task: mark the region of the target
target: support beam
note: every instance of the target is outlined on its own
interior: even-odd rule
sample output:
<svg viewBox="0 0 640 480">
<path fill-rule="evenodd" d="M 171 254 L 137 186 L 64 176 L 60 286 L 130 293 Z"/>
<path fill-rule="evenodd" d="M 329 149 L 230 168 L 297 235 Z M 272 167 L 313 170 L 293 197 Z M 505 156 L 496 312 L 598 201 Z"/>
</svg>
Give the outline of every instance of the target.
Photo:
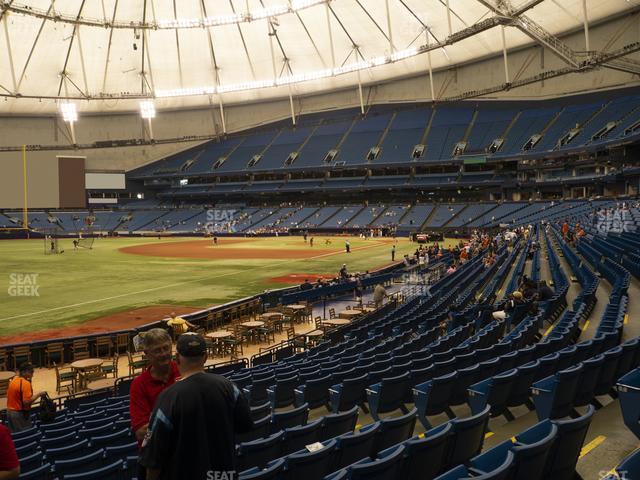
<svg viewBox="0 0 640 480">
<path fill-rule="evenodd" d="M 449 1 L 450 0 L 446 0 L 447 19 L 448 25 L 448 36 L 451 36 L 452 34 L 452 28 L 451 15 L 451 11 Z"/>
<path fill-rule="evenodd" d="M 6 45 L 10 68 L 13 87 L 13 91 L 17 94 L 18 93 L 17 88 L 17 84 L 14 65 L 13 58 L 12 49 L 9 35 L 8 31 L 7 16 L 5 15 L 2 19 L 4 28 Z"/>
<path fill-rule="evenodd" d="M 386 13 L 387 23 L 388 36 L 389 40 L 390 52 L 395 52 L 395 48 L 393 43 L 392 26 L 390 11 L 389 4 L 389 0 L 385 0 Z"/>
<path fill-rule="evenodd" d="M 578 67 L 579 63 L 575 52 L 569 47 L 534 21 L 523 15 L 514 20 L 514 25 L 522 32 L 537 42 L 543 45 L 552 51 L 556 55 L 573 67 Z"/>
<path fill-rule="evenodd" d="M 507 52 L 505 32 L 505 27 L 501 25 L 501 33 L 503 52 L 504 71 L 505 75 L 505 82 L 506 84 L 510 84 L 510 80 L 508 64 Z"/>
<path fill-rule="evenodd" d="M 336 65 L 335 58 L 335 52 L 333 38 L 330 17 L 331 19 L 330 11 L 328 2 L 325 6 L 326 19 L 328 35 L 330 45 L 331 63 L 331 69 L 335 69 Z"/>
<path fill-rule="evenodd" d="M 428 50 L 427 54 L 430 89 L 431 98 L 432 102 L 435 102 L 435 95 L 433 79 L 433 72 L 432 65 L 431 50 Z M 429 41 L 430 34 L 428 29 L 426 29 L 426 45 L 429 46 L 430 40 Z"/>
<path fill-rule="evenodd" d="M 589 27 L 588 16 L 586 0 L 582 0 L 583 14 L 584 29 L 585 39 L 585 49 L 586 51 L 590 51 L 589 31 Z"/>
</svg>

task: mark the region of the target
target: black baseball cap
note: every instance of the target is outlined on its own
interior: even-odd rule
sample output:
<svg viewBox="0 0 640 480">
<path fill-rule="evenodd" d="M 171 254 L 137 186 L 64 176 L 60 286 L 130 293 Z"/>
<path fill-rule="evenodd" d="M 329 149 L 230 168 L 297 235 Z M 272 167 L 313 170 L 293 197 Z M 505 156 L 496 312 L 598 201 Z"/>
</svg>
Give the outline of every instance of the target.
<svg viewBox="0 0 640 480">
<path fill-rule="evenodd" d="M 194 333 L 183 333 L 178 339 L 176 345 L 176 349 L 179 354 L 185 357 L 199 357 L 207 353 L 207 348 L 205 340 L 201 335 Z"/>
</svg>

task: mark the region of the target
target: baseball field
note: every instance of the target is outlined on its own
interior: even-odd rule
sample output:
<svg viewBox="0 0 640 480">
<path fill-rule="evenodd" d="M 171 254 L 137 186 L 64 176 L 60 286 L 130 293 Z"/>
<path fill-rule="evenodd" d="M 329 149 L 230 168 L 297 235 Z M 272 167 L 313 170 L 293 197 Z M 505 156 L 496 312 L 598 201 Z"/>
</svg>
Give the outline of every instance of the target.
<svg viewBox="0 0 640 480">
<path fill-rule="evenodd" d="M 211 239 L 193 238 L 120 238 L 96 239 L 92 249 L 75 249 L 71 239 L 59 239 L 59 248 L 65 252 L 55 255 L 44 255 L 44 240 L 9 240 L 0 242 L 0 278 L 4 288 L 0 292 L 0 344 L 48 338 L 57 333 L 62 336 L 128 327 L 161 318 L 172 310 L 183 313 L 226 302 L 272 289 L 302 283 L 306 277 L 313 281 L 319 275 L 334 277 L 342 264 L 346 263 L 350 272 L 363 272 L 391 264 L 392 239 L 349 238 L 352 253 L 345 253 L 345 237 L 315 237 L 312 247 L 300 237 L 274 237 L 269 238 L 221 238 L 215 246 Z M 416 248 L 407 239 L 397 239 L 396 261 Z"/>
</svg>

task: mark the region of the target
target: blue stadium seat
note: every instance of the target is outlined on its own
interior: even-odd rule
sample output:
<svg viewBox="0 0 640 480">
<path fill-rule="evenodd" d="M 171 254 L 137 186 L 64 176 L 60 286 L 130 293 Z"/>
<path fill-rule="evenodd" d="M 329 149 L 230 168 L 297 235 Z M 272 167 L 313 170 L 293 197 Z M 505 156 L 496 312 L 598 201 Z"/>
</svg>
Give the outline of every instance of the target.
<svg viewBox="0 0 640 480">
<path fill-rule="evenodd" d="M 324 441 L 346 433 L 354 431 L 358 418 L 358 406 L 341 413 L 325 415 L 323 418 L 323 422 L 322 427 L 319 433 L 319 441 Z"/>
<path fill-rule="evenodd" d="M 499 459 L 503 462 L 495 466 L 493 461 L 498 459 L 488 456 L 483 458 L 477 457 L 472 460 L 469 467 L 460 465 L 453 469 L 436 478 L 436 480 L 464 480 L 468 479 L 497 480 L 506 480 L 511 479 L 513 469 L 514 457 L 513 452 L 507 452 L 506 456 Z"/>
<path fill-rule="evenodd" d="M 519 480 L 543 480 L 545 472 L 548 457 L 557 435 L 558 428 L 552 422 L 541 422 L 519 434 L 515 437 L 514 441 L 508 440 L 495 446 L 472 461 L 473 464 L 482 457 L 504 458 L 509 451 L 513 453 L 515 458 L 515 463 L 513 475 Z"/>
<path fill-rule="evenodd" d="M 59 437 L 51 438 L 43 438 L 39 440 L 39 445 L 46 450 L 50 448 L 58 448 L 67 445 L 71 442 L 76 442 L 78 439 L 75 432 L 71 432 L 67 434 Z"/>
<path fill-rule="evenodd" d="M 30 443 L 26 444 L 16 447 L 16 453 L 19 459 L 21 458 L 29 456 L 36 452 L 39 448 L 38 443 L 39 442 L 33 441 Z"/>
<path fill-rule="evenodd" d="M 16 448 L 19 448 L 32 443 L 38 441 L 42 438 L 42 434 L 40 432 L 37 432 L 33 433 L 28 436 L 26 436 L 16 439 L 13 440 L 14 444 Z"/>
<path fill-rule="evenodd" d="M 105 448 L 105 456 L 108 461 L 135 455 L 138 453 L 138 444 L 135 440 L 130 443 L 116 446 L 108 447 Z"/>
<path fill-rule="evenodd" d="M 640 449 L 637 449 L 626 457 L 623 460 L 615 469 L 616 475 L 609 475 L 603 478 L 603 480 L 632 480 L 640 478 Z"/>
<path fill-rule="evenodd" d="M 280 431 L 266 438 L 249 442 L 241 443 L 237 449 L 237 470 L 243 471 L 253 467 L 265 468 L 270 461 L 281 456 L 284 437 L 284 431 Z"/>
<path fill-rule="evenodd" d="M 594 398 L 595 394 L 594 391 L 599 379 L 600 373 L 605 360 L 605 355 L 599 354 L 582 362 L 583 367 L 581 375 L 573 401 L 573 407 L 582 406 L 590 404 Z"/>
<path fill-rule="evenodd" d="M 618 391 L 623 418 L 625 424 L 640 440 L 640 368 L 631 371 L 619 379 L 616 387 Z"/>
<path fill-rule="evenodd" d="M 359 431 L 346 433 L 336 438 L 337 444 L 336 463 L 335 468 L 342 468 L 362 459 L 367 457 L 371 457 L 374 453 L 376 437 L 380 429 L 380 422 L 375 422 L 361 428 Z"/>
<path fill-rule="evenodd" d="M 578 460 L 595 408 L 590 405 L 585 414 L 575 419 L 559 420 L 550 421 L 557 427 L 557 432 L 556 441 L 548 456 L 545 471 L 544 478 L 549 478 L 563 480 L 569 480 L 574 478 L 576 464 Z M 548 419 L 541 423 L 549 422 Z"/>
<path fill-rule="evenodd" d="M 268 436 L 271 431 L 271 415 L 268 415 L 258 420 L 254 420 L 252 430 L 248 432 L 242 433 L 236 433 L 236 443 L 250 442 L 251 441 L 260 439 Z"/>
<path fill-rule="evenodd" d="M 65 476 L 65 480 L 120 480 L 124 473 L 124 460 L 118 460 L 118 461 L 98 469 L 82 473 L 67 475 Z"/>
<path fill-rule="evenodd" d="M 342 383 L 333 385 L 329 390 L 331 409 L 334 413 L 351 409 L 355 406 L 359 406 L 364 410 L 364 404 L 366 400 L 366 395 L 365 390 L 370 383 L 368 374 L 363 374 L 358 377 L 345 379 Z"/>
<path fill-rule="evenodd" d="M 513 386 L 517 379 L 519 369 L 512 369 L 470 386 L 469 393 L 468 402 L 473 414 L 480 412 L 488 405 L 490 405 L 492 418 L 503 414 L 509 420 L 513 420 L 513 416 L 508 410 L 507 405 Z"/>
<path fill-rule="evenodd" d="M 377 421 L 380 420 L 379 413 L 389 413 L 400 408 L 405 415 L 408 411 L 405 405 L 404 401 L 407 392 L 410 386 L 410 374 L 407 370 L 404 374 L 395 377 L 383 378 L 381 382 L 371 385 L 366 389 L 367 401 L 373 419 Z"/>
<path fill-rule="evenodd" d="M 285 433 L 283 449 L 283 455 L 287 455 L 300 449 L 300 446 L 309 445 L 318 441 L 318 437 L 322 426 L 323 419 L 321 418 L 301 426 L 286 428 L 284 431 Z"/>
<path fill-rule="evenodd" d="M 406 440 L 403 444 L 405 448 L 405 456 L 401 473 L 397 478 L 405 480 L 430 480 L 434 478 L 443 471 L 446 466 L 448 461 L 449 447 L 453 434 L 452 423 L 448 422 L 426 432 L 423 436 L 417 436 Z M 388 450 L 384 450 L 378 453 L 379 457 Z"/>
<path fill-rule="evenodd" d="M 440 413 L 446 412 L 450 419 L 456 417 L 451 411 L 449 407 L 449 400 L 451 396 L 457 373 L 453 372 L 445 375 L 436 377 L 420 385 L 416 385 L 413 389 L 415 403 L 418 413 L 418 418 L 426 430 L 432 427 L 426 416 L 441 414 Z"/>
<path fill-rule="evenodd" d="M 295 398 L 295 405 L 298 406 L 304 403 L 308 403 L 311 409 L 329 405 L 329 388 L 333 385 L 334 381 L 330 375 L 326 375 L 321 377 L 308 380 L 304 383 L 300 385 L 294 390 Z"/>
<path fill-rule="evenodd" d="M 299 377 L 297 373 L 296 374 L 282 379 L 276 379 L 275 383 L 267 389 L 267 393 L 272 409 L 281 408 L 293 405 L 295 399 L 294 396 L 294 391 L 299 383 Z"/>
<path fill-rule="evenodd" d="M 617 376 L 618 366 L 623 355 L 623 350 L 622 346 L 617 346 L 604 352 L 603 351 L 604 362 L 601 368 L 594 391 L 594 395 L 613 395 L 613 389 L 619 377 Z M 598 402 L 594 402 L 597 408 L 601 406 Z"/>
<path fill-rule="evenodd" d="M 401 471 L 404 459 L 404 453 L 405 447 L 401 445 L 391 449 L 387 449 L 384 455 L 380 455 L 375 459 L 364 459 L 348 467 L 349 475 L 349 480 L 390 480 L 398 478 Z"/>
<path fill-rule="evenodd" d="M 380 422 L 380 429 L 376 435 L 376 439 L 374 447 L 375 453 L 400 443 L 411 437 L 415 428 L 417 409 L 415 408 L 402 416 L 382 419 Z"/>
<path fill-rule="evenodd" d="M 466 462 L 471 458 L 479 454 L 481 450 L 488 425 L 490 414 L 490 406 L 486 406 L 484 410 L 470 417 L 464 418 L 456 418 L 450 421 L 453 433 L 449 455 L 448 465 L 455 466 Z"/>
<path fill-rule="evenodd" d="M 335 456 L 336 452 L 336 440 L 329 440 L 323 444 L 323 448 L 310 452 L 306 450 L 299 450 L 287 456 L 285 460 L 285 469 L 282 478 L 285 480 L 321 480 L 328 474 L 332 472 L 336 460 Z"/>
<path fill-rule="evenodd" d="M 268 388 L 276 383 L 276 377 L 272 372 L 268 377 L 257 380 L 255 378 L 252 384 L 243 389 L 244 392 L 251 406 L 255 406 L 262 405 L 269 400 L 267 390 Z"/>
<path fill-rule="evenodd" d="M 268 468 L 263 469 L 256 467 L 240 472 L 239 477 L 240 480 L 278 480 L 281 478 L 281 474 L 284 468 L 285 459 L 277 459 L 270 463 Z"/>
<path fill-rule="evenodd" d="M 532 395 L 534 403 L 536 407 L 536 413 L 539 420 L 550 418 L 559 418 L 567 416 L 571 414 L 573 409 L 573 402 L 581 376 L 582 364 L 560 371 L 554 375 L 541 380 L 535 383 L 532 387 Z"/>
<path fill-rule="evenodd" d="M 51 471 L 52 468 L 50 463 L 45 463 L 40 466 L 27 472 L 21 472 L 19 479 L 22 480 L 47 480 L 53 478 Z"/>
<path fill-rule="evenodd" d="M 40 449 L 26 456 L 19 457 L 20 467 L 22 472 L 28 472 L 37 468 L 41 466 L 43 463 L 44 454 Z"/>
<path fill-rule="evenodd" d="M 508 397 L 507 404 L 508 407 L 515 407 L 525 404 L 530 410 L 534 410 L 534 406 L 530 399 L 530 388 L 533 383 L 540 365 L 540 361 L 536 360 L 518 367 L 518 372 L 514 381 Z"/>
<path fill-rule="evenodd" d="M 289 410 L 273 413 L 271 421 L 271 431 L 274 432 L 288 428 L 306 424 L 307 422 L 309 411 L 308 404 L 305 403 L 299 407 Z"/>
<path fill-rule="evenodd" d="M 270 416 L 272 412 L 271 403 L 268 401 L 260 405 L 250 407 L 251 416 L 254 421 L 261 419 L 268 415 Z"/>
<path fill-rule="evenodd" d="M 61 475 L 65 477 L 71 474 L 83 473 L 88 471 L 97 469 L 105 466 L 104 449 L 98 449 L 92 453 L 76 458 L 64 460 L 59 460 L 54 463 L 54 469 L 57 475 Z"/>
<path fill-rule="evenodd" d="M 132 433 L 130 429 L 123 429 L 123 430 L 106 435 L 91 437 L 90 440 L 91 447 L 96 448 L 109 447 L 113 447 L 122 445 L 126 445 L 130 444 L 133 438 Z"/>
<path fill-rule="evenodd" d="M 89 440 L 85 439 L 68 445 L 56 448 L 48 448 L 46 451 L 48 461 L 53 462 L 60 460 L 64 460 L 81 456 L 82 453 L 88 451 Z"/>
</svg>

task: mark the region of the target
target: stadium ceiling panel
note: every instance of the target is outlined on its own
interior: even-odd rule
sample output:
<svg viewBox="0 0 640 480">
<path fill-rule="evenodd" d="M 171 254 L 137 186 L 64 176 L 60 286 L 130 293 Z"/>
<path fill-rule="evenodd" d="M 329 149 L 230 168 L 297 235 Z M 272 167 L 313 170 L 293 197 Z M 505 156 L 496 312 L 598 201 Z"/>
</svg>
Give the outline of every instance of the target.
<svg viewBox="0 0 640 480">
<path fill-rule="evenodd" d="M 4 96 L 0 112 L 19 113 L 51 113 L 65 97 L 79 102 L 80 112 L 134 110 L 140 98 L 157 98 L 161 109 L 205 105 L 221 96 L 230 103 L 328 91 L 422 73 L 428 64 L 424 52 L 435 44 L 443 45 L 430 53 L 434 70 L 501 52 L 503 24 L 508 49 L 537 42 L 545 44 L 546 34 L 556 35 L 583 26 L 583 0 L 183 0 L 0 0 L 0 95 Z M 640 0 L 586 0 L 590 23 L 639 5 Z"/>
</svg>

